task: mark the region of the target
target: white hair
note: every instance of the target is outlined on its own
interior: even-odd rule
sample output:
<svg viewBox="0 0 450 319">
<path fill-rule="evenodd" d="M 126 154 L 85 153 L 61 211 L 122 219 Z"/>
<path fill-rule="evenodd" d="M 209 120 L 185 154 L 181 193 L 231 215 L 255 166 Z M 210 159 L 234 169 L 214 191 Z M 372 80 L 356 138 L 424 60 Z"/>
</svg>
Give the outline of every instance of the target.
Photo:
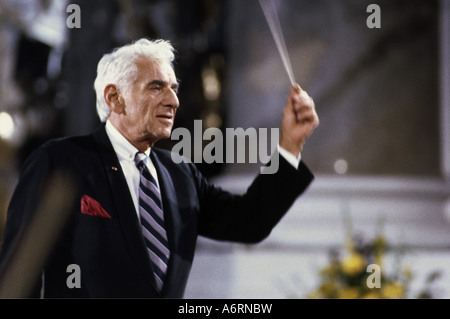
<svg viewBox="0 0 450 319">
<path fill-rule="evenodd" d="M 137 41 L 115 49 L 110 53 L 103 55 L 98 64 L 97 69 L 97 76 L 94 83 L 94 87 L 96 94 L 96 106 L 98 115 L 101 121 L 105 122 L 109 116 L 111 111 L 106 102 L 104 96 L 104 91 L 107 85 L 112 84 L 117 85 L 120 90 L 124 91 L 129 89 L 136 78 L 137 74 L 137 70 L 136 61 L 144 56 L 158 62 L 167 63 L 173 68 L 174 53 L 174 49 L 170 42 L 165 40 L 159 40 L 151 41 L 147 39 L 141 39 Z"/>
</svg>

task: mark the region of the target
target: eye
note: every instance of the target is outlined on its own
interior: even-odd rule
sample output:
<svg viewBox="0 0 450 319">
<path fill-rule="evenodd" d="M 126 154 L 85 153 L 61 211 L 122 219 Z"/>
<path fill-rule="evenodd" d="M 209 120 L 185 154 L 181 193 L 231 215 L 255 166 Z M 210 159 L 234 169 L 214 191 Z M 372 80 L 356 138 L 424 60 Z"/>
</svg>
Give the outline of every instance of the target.
<svg viewBox="0 0 450 319">
<path fill-rule="evenodd" d="M 149 88 L 152 90 L 158 92 L 162 90 L 162 89 L 161 85 L 153 85 Z"/>
</svg>

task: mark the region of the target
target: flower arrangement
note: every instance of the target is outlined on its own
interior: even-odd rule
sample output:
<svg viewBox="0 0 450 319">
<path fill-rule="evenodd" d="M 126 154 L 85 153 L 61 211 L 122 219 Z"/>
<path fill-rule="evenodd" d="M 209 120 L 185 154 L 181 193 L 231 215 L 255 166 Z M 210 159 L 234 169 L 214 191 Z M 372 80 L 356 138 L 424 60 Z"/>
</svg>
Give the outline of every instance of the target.
<svg viewBox="0 0 450 319">
<path fill-rule="evenodd" d="M 384 259 L 388 246 L 386 238 L 380 233 L 372 240 L 367 240 L 360 236 L 354 236 L 350 231 L 342 254 L 339 250 L 331 250 L 328 265 L 319 270 L 319 277 L 320 281 L 318 287 L 308 294 L 308 298 L 328 298 L 355 299 L 395 299 L 408 298 L 410 291 L 410 284 L 413 278 L 413 274 L 409 266 L 401 267 L 400 259 L 395 263 L 396 269 L 389 273 L 385 271 Z M 415 298 L 433 298 L 433 293 L 430 288 L 432 283 L 440 276 L 439 272 L 433 271 L 426 280 L 426 285 L 420 292 L 415 295 Z"/>
</svg>

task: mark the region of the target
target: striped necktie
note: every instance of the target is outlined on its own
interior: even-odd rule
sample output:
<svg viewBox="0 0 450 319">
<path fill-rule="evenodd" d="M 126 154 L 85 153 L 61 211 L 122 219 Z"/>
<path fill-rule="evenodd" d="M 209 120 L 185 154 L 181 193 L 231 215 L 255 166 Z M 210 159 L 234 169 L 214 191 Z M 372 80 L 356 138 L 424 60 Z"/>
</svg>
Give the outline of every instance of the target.
<svg viewBox="0 0 450 319">
<path fill-rule="evenodd" d="M 139 211 L 143 235 L 152 265 L 158 289 L 161 290 L 163 285 L 170 254 L 164 220 L 164 216 L 162 206 L 161 196 L 156 182 L 145 164 L 148 158 L 144 153 L 138 152 L 135 158 L 136 165 L 140 172 L 139 201 Z"/>
</svg>

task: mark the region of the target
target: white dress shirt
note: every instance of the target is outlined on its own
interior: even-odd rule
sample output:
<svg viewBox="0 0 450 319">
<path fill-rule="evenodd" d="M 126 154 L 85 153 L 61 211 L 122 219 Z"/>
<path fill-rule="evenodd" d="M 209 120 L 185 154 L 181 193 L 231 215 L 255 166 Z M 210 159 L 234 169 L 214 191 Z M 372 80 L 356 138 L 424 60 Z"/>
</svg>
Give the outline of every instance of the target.
<svg viewBox="0 0 450 319">
<path fill-rule="evenodd" d="M 135 154 L 140 151 L 135 147 L 113 126 L 109 120 L 106 123 L 106 132 L 117 156 L 127 182 L 138 217 L 139 217 L 139 194 L 140 172 L 135 163 Z M 146 163 L 147 167 L 159 186 L 159 184 L 156 170 L 150 158 Z M 151 148 L 150 148 L 144 153 L 148 156 L 150 156 Z"/>
<path fill-rule="evenodd" d="M 278 144 L 277 147 L 277 149 L 280 155 L 286 159 L 291 165 L 297 169 L 301 160 L 301 153 L 296 157 L 291 153 L 282 147 Z"/>
<path fill-rule="evenodd" d="M 106 121 L 106 132 L 117 156 L 129 188 L 138 218 L 139 218 L 139 194 L 140 172 L 135 163 L 135 154 L 140 151 L 135 147 L 113 126 L 109 120 Z M 280 155 L 284 157 L 293 167 L 297 168 L 301 160 L 301 153 L 297 158 L 291 153 L 283 148 L 278 143 L 277 150 Z M 156 169 L 150 158 L 149 159 L 146 164 L 150 172 L 155 179 L 159 188 L 159 184 Z M 150 148 L 144 153 L 148 156 L 150 156 L 151 148 Z"/>
</svg>

